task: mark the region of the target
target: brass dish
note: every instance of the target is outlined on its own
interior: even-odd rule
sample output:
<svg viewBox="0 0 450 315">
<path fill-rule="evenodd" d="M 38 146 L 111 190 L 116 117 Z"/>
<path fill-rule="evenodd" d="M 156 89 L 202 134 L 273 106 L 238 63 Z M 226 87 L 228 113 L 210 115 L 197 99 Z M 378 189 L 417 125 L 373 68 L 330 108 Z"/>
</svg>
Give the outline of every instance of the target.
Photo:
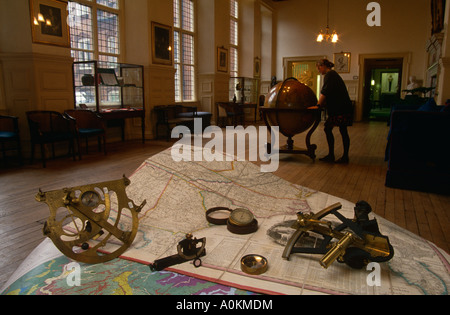
<svg viewBox="0 0 450 315">
<path fill-rule="evenodd" d="M 245 256 L 241 258 L 241 270 L 246 273 L 252 275 L 258 275 L 262 274 L 266 272 L 268 268 L 268 263 L 266 258 L 262 256 L 253 254 L 250 254 Z"/>
</svg>

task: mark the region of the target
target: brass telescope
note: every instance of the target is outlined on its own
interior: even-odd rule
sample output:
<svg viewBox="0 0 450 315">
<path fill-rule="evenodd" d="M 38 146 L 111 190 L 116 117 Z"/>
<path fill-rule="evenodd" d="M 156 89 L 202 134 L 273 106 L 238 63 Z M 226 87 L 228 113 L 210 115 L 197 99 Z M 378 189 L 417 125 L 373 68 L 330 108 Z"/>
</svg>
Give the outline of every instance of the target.
<svg viewBox="0 0 450 315">
<path fill-rule="evenodd" d="M 345 254 L 347 247 L 351 244 L 352 240 L 352 235 L 350 232 L 346 233 L 344 237 L 337 242 L 330 251 L 325 254 L 320 261 L 320 265 L 326 269 L 337 259 L 341 257 Z"/>
<path fill-rule="evenodd" d="M 339 202 L 332 205 L 315 214 L 311 214 L 297 213 L 297 220 L 291 228 L 297 229 L 286 244 L 282 257 L 288 261 L 292 253 L 302 253 L 321 254 L 320 265 L 325 268 L 330 267 L 332 263 L 336 260 L 341 263 L 345 263 L 351 267 L 357 269 L 361 269 L 370 262 L 382 262 L 390 260 L 394 256 L 394 251 L 389 241 L 389 237 L 383 236 L 380 232 L 376 219 L 369 220 L 368 214 L 372 211 L 370 205 L 364 201 L 359 201 L 355 207 L 355 215 L 354 219 L 347 219 L 337 211 L 343 207 Z M 301 247 L 302 239 L 310 236 L 310 232 L 322 236 L 318 247 Z M 332 223 L 321 219 L 331 214 L 338 218 L 342 222 L 334 227 Z M 338 241 L 332 242 L 333 238 Z"/>
</svg>

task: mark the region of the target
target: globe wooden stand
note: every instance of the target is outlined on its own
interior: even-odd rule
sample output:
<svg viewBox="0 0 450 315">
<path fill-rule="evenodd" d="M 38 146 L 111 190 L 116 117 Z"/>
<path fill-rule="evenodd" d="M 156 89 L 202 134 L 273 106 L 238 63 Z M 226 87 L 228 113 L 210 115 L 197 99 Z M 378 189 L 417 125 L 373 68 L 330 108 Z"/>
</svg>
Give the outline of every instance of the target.
<svg viewBox="0 0 450 315">
<path fill-rule="evenodd" d="M 316 157 L 315 152 L 317 148 L 317 144 L 311 144 L 311 137 L 314 132 L 317 128 L 321 120 L 321 113 L 320 109 L 304 109 L 282 108 L 260 108 L 260 112 L 263 119 L 271 134 L 271 125 L 269 122 L 268 116 L 276 117 L 277 122 L 282 114 L 287 116 L 285 117 L 296 117 L 300 114 L 305 114 L 305 116 L 314 116 L 314 121 L 312 126 L 309 130 L 306 136 L 306 148 L 299 148 L 294 146 L 294 142 L 292 138 L 296 135 L 286 131 L 286 130 L 280 128 L 281 133 L 288 138 L 286 145 L 280 147 L 279 153 L 298 154 L 304 154 L 310 157 L 314 162 Z M 269 143 L 267 145 L 267 153 L 270 154 L 273 146 Z"/>
</svg>

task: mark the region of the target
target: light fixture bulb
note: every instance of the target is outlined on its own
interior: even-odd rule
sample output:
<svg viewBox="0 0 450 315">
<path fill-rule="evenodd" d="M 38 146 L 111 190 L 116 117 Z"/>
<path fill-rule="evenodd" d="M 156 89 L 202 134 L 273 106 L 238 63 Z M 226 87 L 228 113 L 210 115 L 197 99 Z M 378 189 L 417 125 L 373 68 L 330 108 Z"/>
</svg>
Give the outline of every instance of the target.
<svg viewBox="0 0 450 315">
<path fill-rule="evenodd" d="M 41 22 L 45 22 L 45 21 L 44 17 L 42 13 L 39 13 L 38 16 L 38 21 Z"/>
<path fill-rule="evenodd" d="M 324 38 L 323 37 L 322 31 L 321 31 L 317 38 L 317 42 L 322 42 Z"/>
<path fill-rule="evenodd" d="M 338 41 L 338 36 L 335 30 L 334 32 L 330 34 L 329 29 L 329 0 L 327 2 L 327 24 L 326 31 L 327 32 L 323 33 L 322 29 L 320 33 L 317 37 L 316 41 L 319 42 L 319 43 L 324 41 L 327 42 L 337 43 Z"/>
<path fill-rule="evenodd" d="M 332 36 L 332 43 L 336 43 L 338 41 L 338 37 L 337 33 L 334 32 Z"/>
</svg>

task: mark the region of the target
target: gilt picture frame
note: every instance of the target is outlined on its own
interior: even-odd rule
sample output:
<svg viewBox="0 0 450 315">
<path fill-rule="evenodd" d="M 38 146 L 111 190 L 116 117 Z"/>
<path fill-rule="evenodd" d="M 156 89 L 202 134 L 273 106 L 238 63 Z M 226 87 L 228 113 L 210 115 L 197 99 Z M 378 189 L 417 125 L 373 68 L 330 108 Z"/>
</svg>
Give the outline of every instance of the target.
<svg viewBox="0 0 450 315">
<path fill-rule="evenodd" d="M 334 62 L 335 66 L 334 68 L 336 72 L 341 73 L 350 73 L 351 59 L 351 53 L 349 52 L 342 52 L 338 53 L 334 53 Z"/>
<path fill-rule="evenodd" d="M 254 78 L 260 78 L 261 74 L 261 59 L 259 57 L 255 57 L 254 60 Z"/>
<path fill-rule="evenodd" d="M 152 31 L 152 60 L 154 64 L 171 65 L 173 64 L 173 36 L 172 27 L 152 21 L 151 25 Z"/>
<path fill-rule="evenodd" d="M 431 0 L 431 4 L 432 26 L 432 34 L 439 33 L 443 30 L 444 26 L 445 10 L 445 0 Z"/>
<path fill-rule="evenodd" d="M 67 2 L 55 0 L 30 0 L 30 17 L 32 32 L 32 42 L 37 43 L 66 47 L 70 47 L 70 42 L 69 27 L 67 23 L 67 18 L 68 14 L 67 9 Z"/>
</svg>

